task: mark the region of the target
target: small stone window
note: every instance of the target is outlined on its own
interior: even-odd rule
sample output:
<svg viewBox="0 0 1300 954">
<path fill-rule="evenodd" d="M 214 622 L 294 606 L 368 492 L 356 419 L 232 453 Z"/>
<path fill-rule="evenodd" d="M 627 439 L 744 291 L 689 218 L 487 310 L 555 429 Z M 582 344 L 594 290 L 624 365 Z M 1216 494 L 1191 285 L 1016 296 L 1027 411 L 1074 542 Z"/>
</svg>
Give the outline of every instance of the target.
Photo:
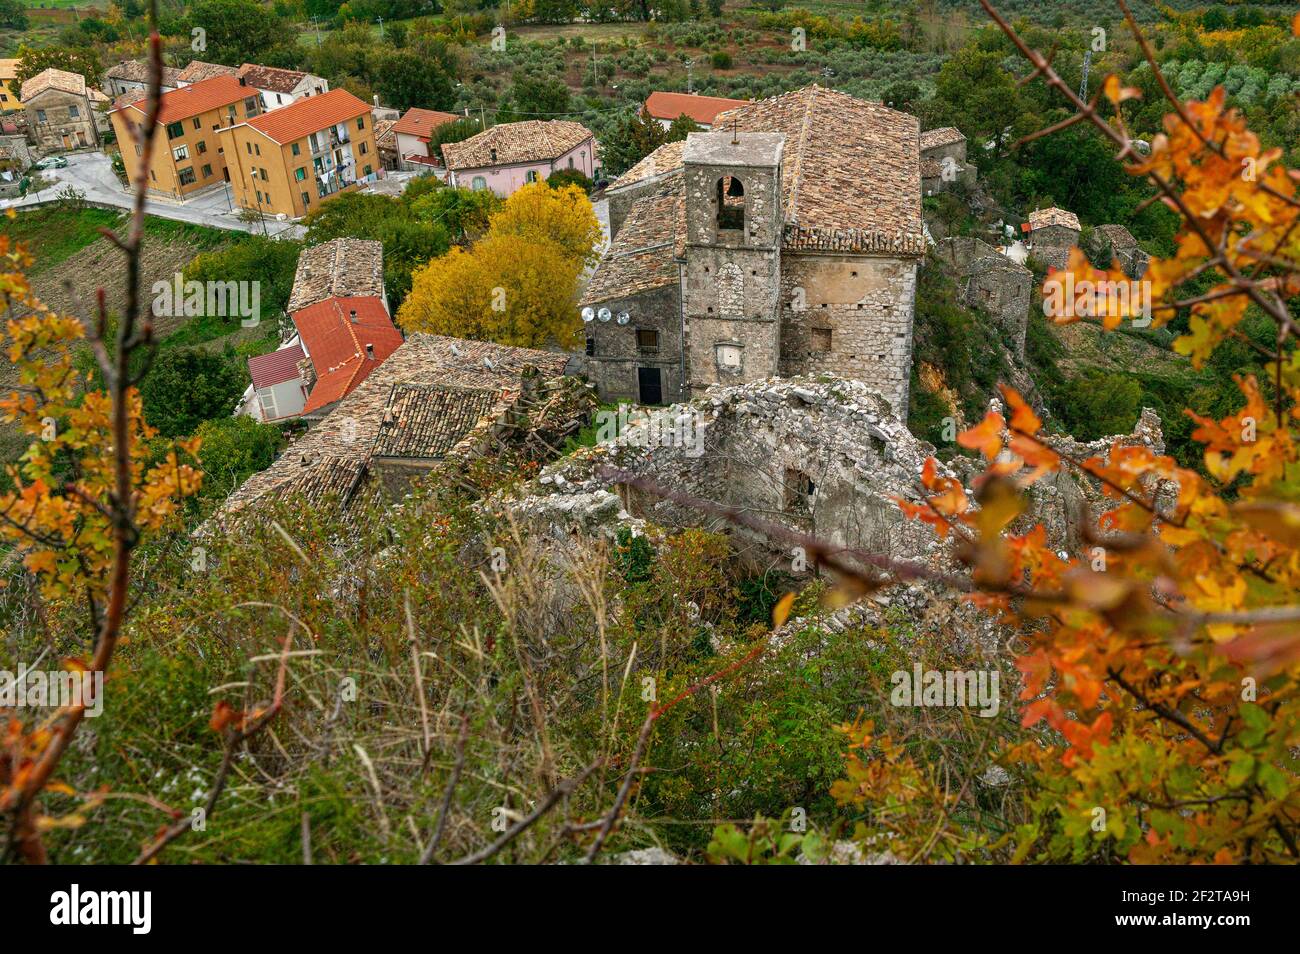
<svg viewBox="0 0 1300 954">
<path fill-rule="evenodd" d="M 784 478 L 784 492 L 783 509 L 788 513 L 807 515 L 812 514 L 812 505 L 816 487 L 809 475 L 802 471 L 794 468 L 786 468 Z"/>
<path fill-rule="evenodd" d="M 585 352 L 587 356 L 595 356 L 595 341 L 594 337 L 587 336 L 586 341 L 586 347 Z"/>
<path fill-rule="evenodd" d="M 824 328 L 813 328 L 811 331 L 811 351 L 825 353 L 832 351 L 832 330 Z"/>
<path fill-rule="evenodd" d="M 637 347 L 641 350 L 646 351 L 658 350 L 659 346 L 659 335 L 657 330 L 651 329 L 637 329 L 636 334 Z"/>
</svg>

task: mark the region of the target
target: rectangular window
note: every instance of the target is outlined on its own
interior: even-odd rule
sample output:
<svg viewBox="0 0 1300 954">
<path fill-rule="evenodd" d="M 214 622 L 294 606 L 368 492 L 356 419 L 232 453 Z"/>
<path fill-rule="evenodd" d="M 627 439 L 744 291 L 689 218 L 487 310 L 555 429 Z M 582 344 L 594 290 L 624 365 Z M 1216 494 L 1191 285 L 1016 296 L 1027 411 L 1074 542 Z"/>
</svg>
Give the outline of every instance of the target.
<svg viewBox="0 0 1300 954">
<path fill-rule="evenodd" d="M 231 122 L 234 122 L 237 116 L 237 112 L 235 104 L 228 105 L 228 112 Z"/>
<path fill-rule="evenodd" d="M 252 155 L 252 142 L 246 142 L 246 150 L 248 155 Z"/>
<path fill-rule="evenodd" d="M 244 106 L 246 114 L 251 115 L 255 115 L 258 107 L 258 101 L 257 97 L 249 97 L 244 100 Z"/>
<path fill-rule="evenodd" d="M 75 105 L 69 105 L 69 115 L 71 119 L 79 119 L 79 108 Z"/>
<path fill-rule="evenodd" d="M 267 181 L 269 178 L 266 170 L 263 166 L 260 170 L 260 177 L 263 181 Z"/>
<path fill-rule="evenodd" d="M 360 154 L 364 155 L 368 153 L 368 143 L 364 142 L 360 142 Z"/>
<path fill-rule="evenodd" d="M 291 153 L 294 157 L 300 155 L 300 147 L 299 143 L 294 142 L 291 147 Z"/>
<path fill-rule="evenodd" d="M 37 118 L 39 122 L 46 122 L 47 120 L 46 112 L 42 109 L 37 109 Z"/>
<path fill-rule="evenodd" d="M 642 350 L 657 350 L 659 346 L 658 334 L 657 330 L 649 329 L 637 329 L 636 334 L 637 347 Z"/>
<path fill-rule="evenodd" d="M 135 153 L 138 157 L 142 157 L 142 148 L 140 144 L 135 144 L 134 149 L 135 147 Z"/>
<path fill-rule="evenodd" d="M 367 164 L 364 168 L 364 175 L 369 177 L 372 173 L 372 166 Z"/>
<path fill-rule="evenodd" d="M 295 181 L 301 181 L 305 180 L 306 176 L 306 172 L 305 167 L 300 167 L 295 170 Z"/>
<path fill-rule="evenodd" d="M 210 164 L 206 164 L 202 166 L 202 175 L 204 179 L 209 178 L 213 176 L 212 168 Z"/>
<path fill-rule="evenodd" d="M 816 352 L 830 352 L 832 349 L 832 329 L 814 328 L 811 331 L 811 351 Z"/>
<path fill-rule="evenodd" d="M 169 139 L 173 139 L 184 135 L 184 127 L 182 122 L 175 122 L 167 125 L 167 134 Z"/>
<path fill-rule="evenodd" d="M 273 420 L 277 416 L 273 389 L 267 388 L 262 389 L 257 392 L 263 415 L 263 420 Z"/>
<path fill-rule="evenodd" d="M 586 337 L 586 348 L 585 353 L 589 356 L 595 356 L 595 341 L 594 337 Z"/>
<path fill-rule="evenodd" d="M 201 155 L 206 153 L 207 151 L 206 141 L 200 140 L 196 145 L 197 153 Z"/>
<path fill-rule="evenodd" d="M 255 155 L 260 156 L 260 144 L 254 143 L 254 151 Z"/>
<path fill-rule="evenodd" d="M 310 197 L 308 193 L 304 191 L 301 194 L 304 206 L 310 206 Z"/>
<path fill-rule="evenodd" d="M 186 185 L 193 184 L 196 180 L 193 168 L 191 167 L 187 167 L 179 170 L 179 180 L 181 185 Z"/>
<path fill-rule="evenodd" d="M 256 192 L 257 203 L 260 205 L 264 199 L 260 190 L 255 190 Z"/>
<path fill-rule="evenodd" d="M 196 130 L 202 130 L 202 122 L 200 117 L 195 117 L 193 120 L 193 128 Z"/>
<path fill-rule="evenodd" d="M 365 124 L 364 117 L 357 117 L 357 130 L 365 130 Z"/>
<path fill-rule="evenodd" d="M 189 158 L 188 146 L 182 145 L 173 149 L 173 154 L 174 160 L 179 161 L 185 160 Z"/>
</svg>

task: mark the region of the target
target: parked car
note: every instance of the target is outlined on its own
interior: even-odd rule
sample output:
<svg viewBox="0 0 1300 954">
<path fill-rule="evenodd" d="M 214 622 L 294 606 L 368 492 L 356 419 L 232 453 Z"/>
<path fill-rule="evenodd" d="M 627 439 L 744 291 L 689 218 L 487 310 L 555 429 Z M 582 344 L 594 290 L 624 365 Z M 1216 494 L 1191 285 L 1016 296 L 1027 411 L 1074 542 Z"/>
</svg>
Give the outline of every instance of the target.
<svg viewBox="0 0 1300 954">
<path fill-rule="evenodd" d="M 43 170 L 54 168 L 65 168 L 68 164 L 66 159 L 60 156 L 49 156 L 41 159 L 35 164 L 37 169 Z"/>
</svg>

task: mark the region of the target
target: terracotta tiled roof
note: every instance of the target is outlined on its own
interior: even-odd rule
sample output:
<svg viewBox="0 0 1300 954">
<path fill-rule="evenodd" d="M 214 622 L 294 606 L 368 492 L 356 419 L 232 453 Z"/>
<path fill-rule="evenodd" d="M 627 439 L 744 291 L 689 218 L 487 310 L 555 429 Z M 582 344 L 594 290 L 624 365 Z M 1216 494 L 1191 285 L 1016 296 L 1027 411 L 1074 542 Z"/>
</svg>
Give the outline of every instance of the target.
<svg viewBox="0 0 1300 954">
<path fill-rule="evenodd" d="M 814 85 L 718 114 L 716 125 L 729 128 L 734 120 L 738 131 L 785 133 L 787 139 L 782 155 L 782 179 L 785 192 L 786 248 L 837 251 L 900 251 L 906 254 L 923 254 L 918 120 L 910 115 L 833 90 Z"/>
<path fill-rule="evenodd" d="M 653 151 L 622 174 L 607 191 L 608 193 L 681 168 L 685 139 L 664 144 Z"/>
<path fill-rule="evenodd" d="M 247 121 L 247 125 L 258 130 L 276 142 L 282 144 L 290 143 L 333 125 L 370 114 L 370 107 L 347 90 L 335 89 L 323 94 L 300 99 L 288 105 L 277 108 Z"/>
<path fill-rule="evenodd" d="M 671 121 L 684 114 L 698 123 L 712 126 L 718 113 L 740 106 L 747 105 L 750 101 L 694 94 L 656 91 L 651 93 L 645 102 L 645 108 L 653 118 Z"/>
<path fill-rule="evenodd" d="M 13 80 L 16 76 L 19 60 L 15 58 L 0 58 L 0 82 Z"/>
<path fill-rule="evenodd" d="M 942 167 L 939 161 L 932 158 L 922 158 L 920 162 L 920 168 L 922 179 L 939 178 L 942 173 Z"/>
<path fill-rule="evenodd" d="M 394 384 L 425 385 L 494 390 L 506 401 L 512 391 L 517 394 L 523 369 L 534 366 L 546 378 L 562 375 L 569 355 L 423 334 L 413 334 L 386 361 L 267 469 L 250 477 L 223 505 L 218 522 L 262 499 L 299 492 L 320 495 L 335 491 L 341 496 L 358 488 L 385 416 Z"/>
<path fill-rule="evenodd" d="M 1077 231 L 1081 230 L 1080 222 L 1074 213 L 1055 207 L 1051 207 L 1046 209 L 1036 210 L 1027 217 L 1032 230 L 1056 225 Z"/>
<path fill-rule="evenodd" d="M 236 76 L 238 70 L 234 67 L 193 60 L 177 74 L 177 81 L 187 83 L 195 83 L 218 76 L 225 75 Z"/>
<path fill-rule="evenodd" d="M 23 102 L 48 89 L 55 89 L 60 91 L 85 96 L 87 88 L 85 78 L 79 74 L 53 68 L 49 68 L 30 78 L 21 85 L 20 98 Z"/>
<path fill-rule="evenodd" d="M 262 355 L 248 357 L 248 366 L 254 388 L 259 389 L 276 385 L 300 377 L 298 363 L 306 356 L 299 343 Z"/>
<path fill-rule="evenodd" d="M 286 94 L 291 93 L 308 74 L 301 71 L 244 63 L 237 71 L 236 75 L 245 81 L 246 85 L 257 89 Z"/>
<path fill-rule="evenodd" d="M 684 254 L 685 228 L 684 178 L 680 172 L 667 179 L 651 193 L 633 203 L 616 237 L 601 259 L 579 303 L 585 305 L 614 300 L 653 288 L 677 284 L 680 279 L 677 258 Z"/>
<path fill-rule="evenodd" d="M 329 298 L 292 314 L 292 318 L 317 375 L 317 379 L 308 397 L 303 413 L 312 413 L 336 402 L 354 389 L 402 344 L 401 334 L 393 324 L 382 302 L 376 297 Z"/>
<path fill-rule="evenodd" d="M 923 151 L 948 145 L 966 140 L 964 136 L 956 127 L 943 127 L 925 131 L 920 134 L 920 149 Z"/>
<path fill-rule="evenodd" d="M 446 143 L 442 148 L 447 167 L 452 170 L 544 161 L 555 159 L 589 139 L 594 139 L 592 132 L 580 123 L 562 120 L 530 121 L 499 124 L 458 143 Z"/>
<path fill-rule="evenodd" d="M 1095 228 L 1094 232 L 1104 237 L 1110 244 L 1113 250 L 1118 251 L 1139 248 L 1138 242 L 1127 228 L 1119 224 L 1103 224 Z"/>
<path fill-rule="evenodd" d="M 163 94 L 160 98 L 159 122 L 163 124 L 179 121 L 238 102 L 252 95 L 251 91 L 240 85 L 234 77 L 226 75 L 206 80 Z M 119 104 L 117 109 L 131 109 L 143 114 L 146 97 L 140 95 L 128 104 Z"/>
<path fill-rule="evenodd" d="M 500 412 L 501 392 L 496 389 L 473 389 L 450 387 L 442 385 L 420 385 L 400 383 L 393 386 L 372 451 L 375 457 L 433 459 L 441 459 L 486 416 Z"/>
<path fill-rule="evenodd" d="M 293 286 L 286 310 L 292 313 L 331 297 L 383 296 L 383 249 L 380 241 L 349 238 L 340 238 L 303 249 L 299 257 Z"/>
<path fill-rule="evenodd" d="M 108 70 L 105 74 L 106 78 L 120 80 L 124 82 L 143 83 L 148 82 L 148 63 L 138 60 L 123 60 Z M 162 71 L 162 85 L 175 88 L 180 78 L 180 69 L 163 66 Z"/>
<path fill-rule="evenodd" d="M 456 114 L 413 107 L 407 110 L 396 122 L 394 129 L 395 133 L 420 137 L 428 137 L 435 128 L 449 122 L 453 122 L 462 118 Z"/>
</svg>

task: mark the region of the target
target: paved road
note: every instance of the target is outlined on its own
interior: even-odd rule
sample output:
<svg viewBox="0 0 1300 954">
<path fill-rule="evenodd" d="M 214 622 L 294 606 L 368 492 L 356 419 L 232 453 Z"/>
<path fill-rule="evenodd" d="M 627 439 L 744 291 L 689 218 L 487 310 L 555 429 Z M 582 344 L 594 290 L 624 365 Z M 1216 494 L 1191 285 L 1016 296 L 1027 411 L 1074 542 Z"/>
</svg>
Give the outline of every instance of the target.
<svg viewBox="0 0 1300 954">
<path fill-rule="evenodd" d="M 84 152 L 66 155 L 69 164 L 65 168 L 45 170 L 44 176 L 58 181 L 56 185 L 20 199 L 0 200 L 0 208 L 33 206 L 50 199 L 67 184 L 84 192 L 87 200 L 125 209 L 133 208 L 133 195 L 123 188 L 113 171 L 109 157 L 101 152 Z M 238 220 L 238 210 L 231 207 L 227 187 L 212 189 L 181 202 L 149 196 L 146 201 L 146 213 L 155 216 L 215 228 L 262 233 L 263 223 L 248 223 Z M 300 224 L 267 220 L 265 224 L 266 234 L 275 237 L 300 238 L 304 231 Z"/>
</svg>

